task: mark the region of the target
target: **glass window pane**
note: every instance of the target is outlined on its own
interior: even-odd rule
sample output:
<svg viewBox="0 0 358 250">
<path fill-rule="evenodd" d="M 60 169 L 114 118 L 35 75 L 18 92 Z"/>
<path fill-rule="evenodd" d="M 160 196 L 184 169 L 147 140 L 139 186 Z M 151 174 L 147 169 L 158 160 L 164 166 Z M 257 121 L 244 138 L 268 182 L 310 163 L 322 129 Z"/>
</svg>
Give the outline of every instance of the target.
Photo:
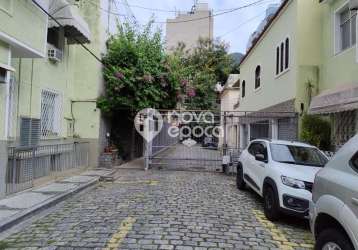
<svg viewBox="0 0 358 250">
<path fill-rule="evenodd" d="M 341 25 L 341 48 L 342 50 L 346 49 L 350 47 L 350 42 L 351 38 L 350 33 L 350 22 L 347 22 Z"/>
</svg>

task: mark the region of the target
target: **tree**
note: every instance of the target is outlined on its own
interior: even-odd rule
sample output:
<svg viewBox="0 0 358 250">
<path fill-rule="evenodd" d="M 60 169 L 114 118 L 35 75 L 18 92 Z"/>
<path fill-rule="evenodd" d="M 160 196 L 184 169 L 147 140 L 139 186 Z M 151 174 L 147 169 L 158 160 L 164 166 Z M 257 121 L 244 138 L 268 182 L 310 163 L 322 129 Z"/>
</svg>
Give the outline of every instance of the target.
<svg viewBox="0 0 358 250">
<path fill-rule="evenodd" d="M 315 115 L 309 115 L 305 114 L 302 120 L 302 126 L 301 139 L 306 142 L 315 146 L 323 150 L 330 150 L 331 144 L 330 146 L 331 127 L 329 121 L 326 120 L 319 116 Z"/>
<path fill-rule="evenodd" d="M 122 156 L 131 158 L 135 157 L 136 146 L 141 144 L 137 141 L 140 139 L 136 134 L 133 119 L 137 112 L 145 108 L 167 109 L 175 107 L 177 99 L 176 98 L 177 89 L 176 82 L 171 80 L 168 61 L 168 57 L 165 54 L 162 42 L 162 33 L 158 30 L 153 32 L 152 26 L 153 22 L 149 22 L 142 30 L 128 24 L 118 27 L 118 33 L 111 37 L 107 42 L 107 53 L 103 59 L 105 66 L 104 70 L 105 88 L 105 94 L 97 100 L 97 105 L 102 111 L 106 115 L 111 118 L 112 128 L 112 135 L 111 139 L 118 149 L 123 149 Z"/>
<path fill-rule="evenodd" d="M 171 108 L 175 107 L 176 101 L 176 83 L 170 80 L 169 73 L 169 67 L 162 42 L 162 35 L 160 31 L 152 32 L 152 22 L 150 22 L 142 31 L 127 24 L 118 27 L 118 33 L 110 38 L 107 43 L 107 54 L 103 59 L 106 66 L 104 70 L 104 77 L 106 84 L 106 94 L 98 99 L 98 107 L 105 113 L 111 115 L 122 110 L 126 110 L 131 111 L 132 117 L 139 111 L 145 108 Z"/>
<path fill-rule="evenodd" d="M 213 109 L 216 105 L 217 94 L 215 91 L 215 87 L 217 83 L 224 84 L 226 81 L 230 73 L 237 72 L 238 65 L 234 61 L 232 57 L 228 53 L 228 45 L 218 40 L 213 41 L 206 39 L 200 39 L 196 47 L 191 50 L 186 50 L 185 45 L 180 43 L 177 48 L 169 58 L 172 76 L 172 81 L 176 82 L 176 86 L 181 86 L 177 93 L 180 102 L 184 102 L 184 98 L 190 101 L 184 103 L 187 109 Z"/>
</svg>

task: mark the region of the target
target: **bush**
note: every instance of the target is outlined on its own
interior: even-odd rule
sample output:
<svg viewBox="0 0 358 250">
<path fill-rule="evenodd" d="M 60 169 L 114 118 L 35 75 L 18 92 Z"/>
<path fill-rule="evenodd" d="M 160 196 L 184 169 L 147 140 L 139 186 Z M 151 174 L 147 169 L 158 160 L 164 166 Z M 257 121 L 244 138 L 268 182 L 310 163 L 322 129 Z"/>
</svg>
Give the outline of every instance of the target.
<svg viewBox="0 0 358 250">
<path fill-rule="evenodd" d="M 331 149 L 330 139 L 331 137 L 331 127 L 330 122 L 319 116 L 315 115 L 309 115 L 305 114 L 302 120 L 302 129 L 301 134 L 300 136 L 302 140 L 319 148 L 323 150 L 327 150 L 327 151 Z"/>
</svg>

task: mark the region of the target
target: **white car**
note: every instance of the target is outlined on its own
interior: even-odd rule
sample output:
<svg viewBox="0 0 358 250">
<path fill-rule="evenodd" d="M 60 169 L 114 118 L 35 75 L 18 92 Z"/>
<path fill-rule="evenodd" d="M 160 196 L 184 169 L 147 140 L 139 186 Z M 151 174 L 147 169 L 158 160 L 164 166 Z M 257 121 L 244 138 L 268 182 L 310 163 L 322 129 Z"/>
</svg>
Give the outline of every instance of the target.
<svg viewBox="0 0 358 250">
<path fill-rule="evenodd" d="M 358 135 L 357 135 L 344 145 L 334 157 L 329 162 L 316 176 L 313 189 L 313 198 L 310 207 L 310 221 L 311 229 L 316 239 L 316 244 L 315 249 L 320 250 L 332 249 L 333 250 L 351 250 L 358 249 Z"/>
<path fill-rule="evenodd" d="M 320 150 L 313 146 L 303 143 L 275 140 L 263 139 L 261 140 L 253 140 L 248 147 L 242 152 L 237 169 L 237 186 L 241 191 L 247 185 L 264 198 L 264 212 L 267 218 L 272 221 L 277 220 L 282 212 L 292 215 L 308 218 L 309 203 L 312 199 L 312 188 L 314 179 L 317 172 L 327 163 L 328 159 Z"/>
</svg>

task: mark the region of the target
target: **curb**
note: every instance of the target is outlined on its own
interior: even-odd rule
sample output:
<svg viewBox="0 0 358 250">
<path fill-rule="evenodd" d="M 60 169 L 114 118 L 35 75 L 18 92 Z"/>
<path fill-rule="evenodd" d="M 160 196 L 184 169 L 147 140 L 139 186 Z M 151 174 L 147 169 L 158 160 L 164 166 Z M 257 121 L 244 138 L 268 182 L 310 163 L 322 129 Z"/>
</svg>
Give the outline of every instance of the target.
<svg viewBox="0 0 358 250">
<path fill-rule="evenodd" d="M 4 231 L 9 229 L 19 223 L 51 207 L 72 196 L 94 185 L 99 182 L 99 177 L 89 182 L 83 184 L 79 186 L 75 189 L 68 191 L 60 195 L 50 198 L 47 200 L 30 208 L 24 210 L 16 214 L 10 218 L 4 221 L 0 222 L 0 233 L 4 232 Z"/>
</svg>

